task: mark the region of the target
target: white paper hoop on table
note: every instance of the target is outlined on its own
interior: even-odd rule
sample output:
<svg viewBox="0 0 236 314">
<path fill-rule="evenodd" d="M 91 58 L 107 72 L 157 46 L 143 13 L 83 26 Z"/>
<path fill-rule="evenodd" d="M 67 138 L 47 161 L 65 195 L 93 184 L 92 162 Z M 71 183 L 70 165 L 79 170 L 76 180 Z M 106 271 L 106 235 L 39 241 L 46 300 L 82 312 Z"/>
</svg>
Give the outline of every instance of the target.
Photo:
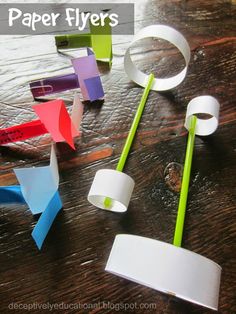
<svg viewBox="0 0 236 314">
<path fill-rule="evenodd" d="M 163 91 L 171 89 L 175 87 L 181 83 L 184 79 L 186 75 L 188 66 L 190 59 L 191 53 L 190 48 L 186 40 L 183 35 L 174 29 L 168 26 L 162 25 L 152 25 L 142 29 L 142 30 L 135 35 L 125 54 L 124 61 L 124 67 L 128 77 L 139 85 L 145 87 L 149 76 L 142 72 L 136 67 L 131 58 L 130 53 L 130 48 L 133 43 L 141 39 L 153 37 L 166 40 L 175 46 L 180 52 L 183 56 L 185 61 L 185 68 L 181 72 L 174 76 L 167 78 L 159 79 L 161 78 L 155 78 L 151 89 L 158 91 Z"/>
<path fill-rule="evenodd" d="M 207 114 L 213 117 L 206 119 L 197 118 L 197 122 L 195 132 L 196 135 L 199 135 L 204 136 L 212 134 L 217 128 L 218 127 L 219 113 L 220 106 L 218 100 L 211 96 L 200 96 L 191 100 L 188 105 L 187 110 L 185 122 L 185 126 L 189 131 L 191 118 L 194 114 Z"/>
<path fill-rule="evenodd" d="M 131 177 L 124 173 L 119 171 L 108 169 L 104 169 L 97 171 L 88 195 L 88 201 L 98 208 L 105 209 L 110 211 L 119 212 L 124 212 L 127 210 L 135 184 L 134 180 Z M 111 201 L 111 206 L 107 207 L 105 205 L 105 199 L 110 197 Z"/>
<path fill-rule="evenodd" d="M 112 273 L 135 282 L 194 303 L 205 306 L 212 309 L 217 310 L 218 306 L 218 302 L 221 272 L 221 267 L 211 260 L 200 255 L 182 248 L 177 247 L 167 243 L 139 236 L 121 234 L 116 236 L 105 270 Z"/>
</svg>

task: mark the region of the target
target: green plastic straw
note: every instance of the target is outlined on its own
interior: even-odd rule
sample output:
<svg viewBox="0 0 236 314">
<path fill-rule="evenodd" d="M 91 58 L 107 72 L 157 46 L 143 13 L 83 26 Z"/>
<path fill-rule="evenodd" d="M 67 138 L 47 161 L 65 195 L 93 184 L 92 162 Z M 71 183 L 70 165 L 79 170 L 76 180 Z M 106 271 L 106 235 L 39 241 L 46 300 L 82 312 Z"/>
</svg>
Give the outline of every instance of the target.
<svg viewBox="0 0 236 314">
<path fill-rule="evenodd" d="M 190 127 L 188 137 L 186 153 L 184 167 L 182 182 L 179 202 L 178 211 L 175 229 L 173 244 L 178 247 L 181 247 L 183 232 L 184 223 L 186 210 L 187 200 L 188 194 L 191 169 L 193 152 L 195 136 L 195 132 L 197 120 L 197 116 L 192 116 L 190 124 Z"/>
<path fill-rule="evenodd" d="M 134 138 L 141 118 L 147 99 L 148 96 L 154 79 L 154 75 L 150 74 L 148 78 L 148 81 L 146 86 L 144 90 L 138 107 L 132 124 L 127 138 L 120 157 L 119 161 L 117 165 L 116 170 L 122 172 L 124 167 Z M 104 202 L 104 206 L 108 209 L 111 205 L 113 201 L 109 198 L 105 198 Z"/>
</svg>

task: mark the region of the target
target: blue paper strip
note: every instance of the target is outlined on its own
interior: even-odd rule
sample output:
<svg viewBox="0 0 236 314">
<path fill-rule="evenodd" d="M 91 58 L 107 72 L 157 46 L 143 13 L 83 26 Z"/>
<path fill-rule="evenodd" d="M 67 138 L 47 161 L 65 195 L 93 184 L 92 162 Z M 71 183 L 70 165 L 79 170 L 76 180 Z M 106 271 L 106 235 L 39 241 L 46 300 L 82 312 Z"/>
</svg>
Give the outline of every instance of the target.
<svg viewBox="0 0 236 314">
<path fill-rule="evenodd" d="M 4 186 L 0 187 L 0 204 L 18 204 L 18 203 L 22 204 L 26 204 L 25 200 L 22 193 L 20 185 L 16 185 L 14 186 Z"/>
<path fill-rule="evenodd" d="M 56 216 L 62 207 L 62 204 L 58 190 L 54 195 L 47 207 L 41 215 L 32 233 L 32 236 L 35 241 L 38 248 L 39 249 L 41 249 L 43 243 L 47 235 Z"/>
<path fill-rule="evenodd" d="M 48 233 L 55 218 L 62 207 L 61 199 L 58 190 L 49 203 L 47 207 L 43 212 L 40 217 L 31 235 L 36 243 L 38 249 L 41 249 L 44 241 Z M 20 185 L 14 186 L 4 186 L 0 187 L 0 204 L 27 204 L 23 196 Z"/>
</svg>

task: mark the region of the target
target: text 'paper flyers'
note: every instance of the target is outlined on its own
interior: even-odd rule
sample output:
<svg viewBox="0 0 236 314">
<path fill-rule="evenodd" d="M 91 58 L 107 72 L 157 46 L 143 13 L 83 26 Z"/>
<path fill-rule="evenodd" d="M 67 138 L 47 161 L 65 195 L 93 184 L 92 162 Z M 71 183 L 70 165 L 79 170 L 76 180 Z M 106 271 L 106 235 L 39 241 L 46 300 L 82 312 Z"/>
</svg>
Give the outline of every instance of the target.
<svg viewBox="0 0 236 314">
<path fill-rule="evenodd" d="M 66 74 L 68 75 L 57 76 L 41 79 L 30 83 L 30 88 L 34 98 L 38 98 L 43 96 L 65 91 L 77 88 L 80 88 L 84 100 L 94 101 L 100 99 L 104 98 L 104 93 L 96 61 L 93 53 L 88 47 L 87 52 L 87 56 L 76 58 L 71 60 L 74 69 L 74 73 Z"/>
<path fill-rule="evenodd" d="M 55 142 L 60 142 L 65 141 L 75 150 L 73 138 L 80 135 L 79 128 L 83 111 L 83 106 L 80 101 L 78 96 L 76 95 L 74 99 L 73 107 L 72 112 L 72 116 L 70 117 L 66 109 L 65 105 L 63 101 L 59 99 L 32 106 L 39 118 L 39 120 L 34 120 L 30 122 L 7 128 L 3 129 L 0 129 L 0 145 L 8 144 L 8 143 L 26 140 L 26 139 L 41 135 L 46 133 L 50 134 Z"/>
<path fill-rule="evenodd" d="M 41 214 L 41 215 L 32 233 L 32 236 L 40 250 L 46 237 L 57 214 L 62 207 L 62 204 L 58 190 L 59 178 L 57 160 L 53 144 L 51 148 L 50 166 L 39 167 L 23 168 L 13 169 L 20 184 L 19 186 L 0 187 L 0 204 L 14 204 L 18 203 L 22 204 L 26 203 L 29 207 L 33 215 L 37 214 Z"/>
</svg>

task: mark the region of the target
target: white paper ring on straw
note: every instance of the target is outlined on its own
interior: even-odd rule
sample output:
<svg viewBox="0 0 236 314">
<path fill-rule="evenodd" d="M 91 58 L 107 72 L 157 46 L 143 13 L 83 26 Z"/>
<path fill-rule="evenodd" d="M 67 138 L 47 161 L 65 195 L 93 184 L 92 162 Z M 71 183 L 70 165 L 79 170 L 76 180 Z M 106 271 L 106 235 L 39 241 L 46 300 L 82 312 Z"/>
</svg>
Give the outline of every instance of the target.
<svg viewBox="0 0 236 314">
<path fill-rule="evenodd" d="M 188 66 L 190 59 L 191 53 L 190 48 L 186 40 L 183 35 L 176 30 L 168 26 L 162 25 L 152 25 L 142 29 L 142 30 L 135 35 L 130 45 L 125 54 L 124 61 L 124 67 L 127 74 L 129 78 L 141 86 L 145 87 L 149 76 L 142 72 L 136 67 L 131 58 L 130 53 L 130 48 L 133 43 L 141 39 L 153 37 L 163 39 L 169 42 L 175 46 L 180 52 L 183 56 L 185 61 L 185 68 L 181 72 L 174 76 L 167 78 L 159 79 L 161 78 L 155 78 L 151 89 L 158 91 L 165 91 L 173 88 L 180 84 L 184 79 L 186 75 Z"/>
<path fill-rule="evenodd" d="M 204 136 L 212 134 L 217 128 L 218 127 L 219 113 L 220 106 L 218 100 L 211 96 L 200 96 L 191 100 L 188 105 L 186 115 L 185 122 L 185 126 L 189 131 L 190 125 L 190 123 L 192 115 L 197 114 L 207 114 L 211 116 L 212 117 L 208 119 L 204 119 L 198 118 L 197 121 L 195 133 L 198 135 Z"/>
<path fill-rule="evenodd" d="M 98 171 L 97 171 L 88 195 L 88 201 L 98 208 L 104 209 L 116 212 L 124 212 L 127 210 L 135 184 L 134 180 L 131 177 L 124 173 L 119 171 L 108 169 L 103 169 Z M 105 205 L 105 199 L 108 198 L 112 199 L 111 206 L 107 207 Z"/>
<path fill-rule="evenodd" d="M 221 271 L 221 267 L 211 260 L 200 255 L 182 248 L 177 247 L 167 243 L 143 237 L 130 235 L 121 234 L 116 236 L 105 270 L 122 277 L 157 290 L 206 307 L 217 310 L 220 284 Z"/>
</svg>

